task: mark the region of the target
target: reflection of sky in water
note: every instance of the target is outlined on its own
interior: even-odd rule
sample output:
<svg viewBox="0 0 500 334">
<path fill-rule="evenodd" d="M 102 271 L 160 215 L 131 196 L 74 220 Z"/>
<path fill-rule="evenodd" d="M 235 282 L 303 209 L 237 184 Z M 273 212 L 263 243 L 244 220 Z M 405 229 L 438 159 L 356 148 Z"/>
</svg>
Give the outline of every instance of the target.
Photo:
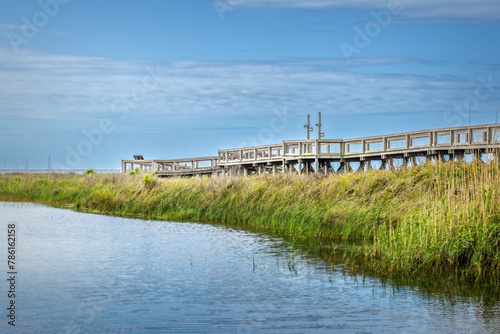
<svg viewBox="0 0 500 334">
<path fill-rule="evenodd" d="M 72 328 L 84 332 L 111 332 L 115 333 L 136 331 L 155 332 L 169 331 L 216 332 L 332 332 L 462 332 L 495 333 L 500 332 L 500 319 L 497 306 L 486 308 L 476 303 L 464 301 L 446 301 L 435 298 L 426 298 L 416 289 L 383 286 L 377 279 L 345 277 L 339 270 L 328 271 L 329 265 L 318 259 L 295 256 L 295 270 L 290 270 L 287 263 L 291 258 L 291 246 L 281 239 L 205 224 L 137 220 L 79 213 L 29 204 L 4 204 L 0 208 L 3 224 L 16 222 L 18 229 L 18 332 L 63 332 Z M 1 238 L 0 248 L 5 249 L 5 238 Z M 2 281 L 1 291 L 6 291 L 6 283 Z M 5 320 L 0 326 L 4 332 L 6 325 Z"/>
</svg>

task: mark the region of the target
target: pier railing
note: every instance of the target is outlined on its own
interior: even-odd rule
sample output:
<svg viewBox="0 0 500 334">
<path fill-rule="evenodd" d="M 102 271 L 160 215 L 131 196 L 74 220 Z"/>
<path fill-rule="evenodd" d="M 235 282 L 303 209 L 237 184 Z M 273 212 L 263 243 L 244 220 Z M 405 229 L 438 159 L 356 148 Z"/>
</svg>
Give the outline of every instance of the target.
<svg viewBox="0 0 500 334">
<path fill-rule="evenodd" d="M 277 144 L 218 150 L 218 156 L 181 159 L 159 160 L 122 160 L 122 172 L 132 171 L 136 167 L 142 171 L 153 172 L 165 176 L 174 176 L 211 175 L 228 172 L 238 174 L 240 170 L 245 174 L 257 172 L 285 172 L 286 169 L 299 172 L 320 171 L 328 172 L 333 169 L 331 162 L 340 162 L 342 170 L 350 170 L 349 163 L 357 161 L 361 163 L 360 168 L 364 168 L 364 161 L 381 160 L 384 167 L 387 161 L 392 167 L 392 159 L 404 159 L 403 165 L 407 165 L 407 159 L 413 159 L 417 156 L 436 157 L 440 159 L 445 155 L 460 157 L 468 153 L 480 154 L 493 151 L 497 156 L 500 149 L 500 124 L 481 125 L 434 129 L 393 134 L 349 139 L 329 139 L 287 140 Z"/>
<path fill-rule="evenodd" d="M 153 172 L 159 175 L 163 175 L 167 176 L 172 175 L 182 175 L 211 174 L 218 169 L 218 156 L 213 156 L 209 157 L 202 157 L 182 159 L 152 160 L 122 160 L 122 172 L 127 172 L 134 171 L 137 167 L 140 171 L 149 172 Z"/>
<path fill-rule="evenodd" d="M 432 151 L 437 150 L 472 149 L 498 148 L 500 144 L 500 124 L 484 125 L 438 129 L 408 132 L 388 135 L 365 137 L 343 140 L 318 139 L 314 140 L 287 140 L 279 144 L 250 147 L 219 150 L 219 165 L 237 164 L 264 161 L 276 161 L 285 159 L 312 158 L 354 158 L 400 154 L 408 154 L 425 150 Z"/>
</svg>

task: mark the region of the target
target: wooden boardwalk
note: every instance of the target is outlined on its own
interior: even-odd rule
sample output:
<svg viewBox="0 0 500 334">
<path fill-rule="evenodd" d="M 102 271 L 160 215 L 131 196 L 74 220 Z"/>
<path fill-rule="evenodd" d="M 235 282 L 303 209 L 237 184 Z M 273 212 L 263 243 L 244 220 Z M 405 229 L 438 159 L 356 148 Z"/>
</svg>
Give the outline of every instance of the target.
<svg viewBox="0 0 500 334">
<path fill-rule="evenodd" d="M 129 172 L 137 166 L 140 170 L 154 172 L 161 176 L 227 175 L 245 175 L 269 173 L 337 173 L 368 170 L 373 168 L 382 169 L 411 166 L 417 164 L 417 159 L 428 161 L 462 160 L 466 154 L 472 154 L 474 158 L 481 159 L 482 155 L 490 153 L 495 158 L 499 159 L 500 141 L 500 124 L 481 125 L 435 129 L 341 140 L 337 139 L 320 139 L 286 140 L 279 144 L 219 150 L 217 156 L 167 160 L 122 160 L 122 172 Z"/>
<path fill-rule="evenodd" d="M 218 164 L 218 156 L 212 156 L 210 157 L 202 157 L 182 159 L 158 160 L 122 160 L 122 172 L 129 172 L 137 168 L 141 171 L 148 172 L 153 172 L 161 176 L 184 176 L 207 175 L 212 175 L 221 173 L 221 169 Z"/>
</svg>

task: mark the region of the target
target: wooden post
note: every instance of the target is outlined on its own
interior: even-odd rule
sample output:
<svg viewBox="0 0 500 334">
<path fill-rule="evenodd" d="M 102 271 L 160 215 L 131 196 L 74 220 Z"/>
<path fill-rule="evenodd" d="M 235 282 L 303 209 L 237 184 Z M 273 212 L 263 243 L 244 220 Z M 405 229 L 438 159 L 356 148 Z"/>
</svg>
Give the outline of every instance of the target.
<svg viewBox="0 0 500 334">
<path fill-rule="evenodd" d="M 387 160 L 388 159 L 381 159 L 381 167 L 380 165 L 379 170 L 386 170 Z"/>
<path fill-rule="evenodd" d="M 311 139 L 310 138 L 310 133 L 313 132 L 313 128 L 310 125 L 310 116 L 308 113 L 307 118 L 307 124 L 303 127 L 307 129 L 307 140 Z"/>
<path fill-rule="evenodd" d="M 346 161 L 345 164 L 345 171 L 347 172 L 351 172 L 353 171 L 349 161 Z"/>
<path fill-rule="evenodd" d="M 409 163 L 408 159 L 409 160 L 407 157 L 403 157 L 403 161 L 402 166 L 403 169 L 408 167 L 408 161 Z"/>
<path fill-rule="evenodd" d="M 316 125 L 318 128 L 318 138 L 320 141 L 323 137 L 324 139 L 324 134 L 325 133 L 321 132 L 322 123 L 321 122 L 321 112 L 318 113 L 318 118 L 319 120 L 317 124 Z"/>
<path fill-rule="evenodd" d="M 364 161 L 360 161 L 360 165 L 357 171 L 359 172 L 363 172 L 364 171 L 366 162 L 363 160 Z"/>
<path fill-rule="evenodd" d="M 393 161 L 394 160 L 393 158 L 389 158 L 388 160 L 387 158 L 388 165 L 390 170 L 394 170 L 395 169 Z"/>
<path fill-rule="evenodd" d="M 340 174 L 345 172 L 346 170 L 345 162 L 344 161 L 340 161 L 340 165 L 337 171 L 337 173 L 341 173 Z"/>
<path fill-rule="evenodd" d="M 326 172 L 329 173 L 336 173 L 336 172 L 332 166 L 331 163 L 331 161 L 327 161 L 326 164 Z"/>
<path fill-rule="evenodd" d="M 371 163 L 373 161 L 369 160 L 366 162 L 366 171 L 369 171 L 373 170 L 373 167 Z"/>
</svg>

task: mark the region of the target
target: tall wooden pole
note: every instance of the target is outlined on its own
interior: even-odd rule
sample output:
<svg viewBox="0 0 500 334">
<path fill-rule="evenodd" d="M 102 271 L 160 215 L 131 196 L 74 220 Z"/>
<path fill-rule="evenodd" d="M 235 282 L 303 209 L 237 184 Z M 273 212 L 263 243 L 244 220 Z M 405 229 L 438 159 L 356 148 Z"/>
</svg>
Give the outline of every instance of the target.
<svg viewBox="0 0 500 334">
<path fill-rule="evenodd" d="M 323 137 L 324 139 L 324 134 L 325 133 L 321 132 L 322 123 L 321 122 L 321 112 L 319 112 L 318 115 L 319 122 L 315 125 L 318 127 L 318 138 L 320 141 Z"/>
<path fill-rule="evenodd" d="M 307 118 L 307 124 L 303 127 L 307 129 L 307 138 L 309 141 L 310 137 L 310 133 L 313 132 L 313 128 L 310 125 L 310 116 L 308 113 Z"/>
</svg>

